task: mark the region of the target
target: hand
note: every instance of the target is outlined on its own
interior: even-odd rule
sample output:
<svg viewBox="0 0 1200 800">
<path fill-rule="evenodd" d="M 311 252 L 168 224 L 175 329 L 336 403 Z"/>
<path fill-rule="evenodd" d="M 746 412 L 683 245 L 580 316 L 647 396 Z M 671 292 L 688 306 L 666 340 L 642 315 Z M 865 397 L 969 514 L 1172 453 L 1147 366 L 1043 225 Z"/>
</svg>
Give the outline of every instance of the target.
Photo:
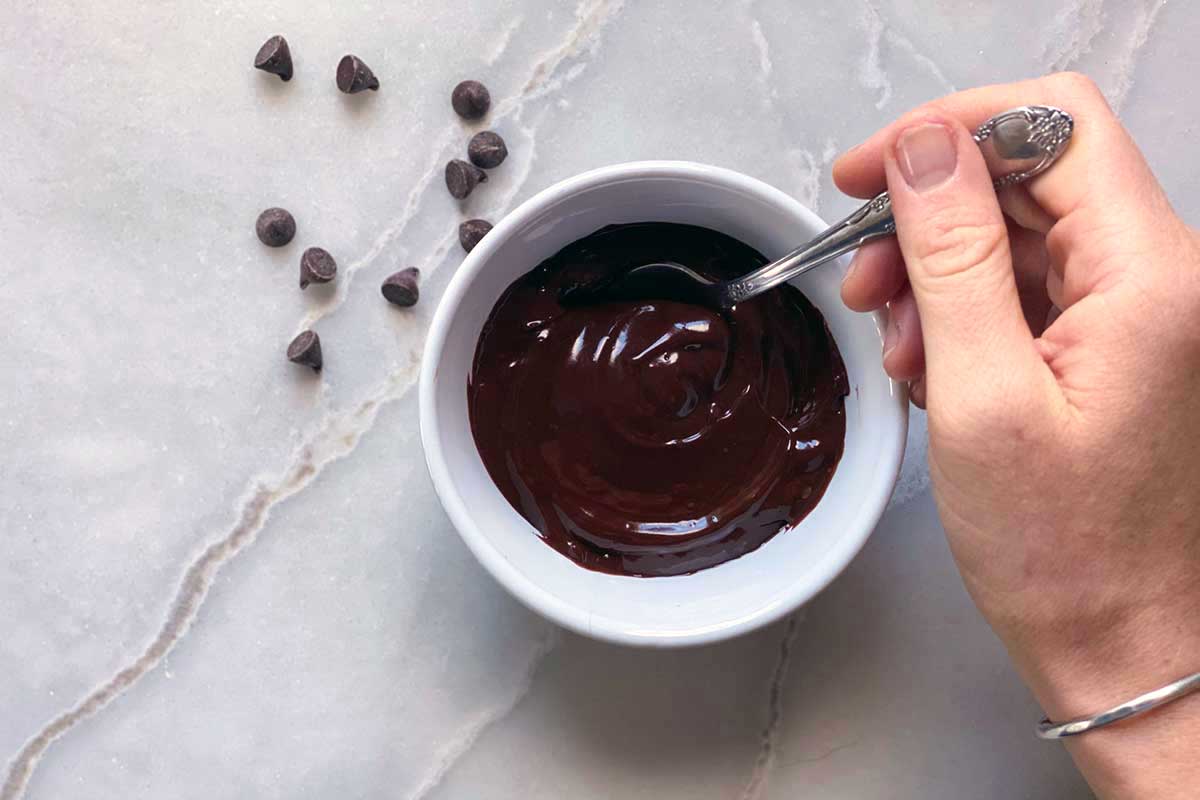
<svg viewBox="0 0 1200 800">
<path fill-rule="evenodd" d="M 939 511 L 964 583 L 1052 720 L 1090 715 L 1200 669 L 1200 238 L 1176 216 L 1142 156 L 1095 86 L 1085 76 L 1062 74 L 1028 82 L 962 92 L 913 111 L 842 157 L 833 168 L 836 184 L 852 196 L 869 197 L 886 187 L 891 195 L 899 236 L 860 249 L 843 284 L 843 300 L 857 311 L 890 307 L 883 365 L 894 378 L 911 381 L 912 400 L 928 409 L 931 475 Z M 1200 790 L 1200 696 L 1193 695 L 1151 713 L 1069 740 L 1073 756 L 1099 795 L 1116 797 L 1195 797 Z M 1025 104 L 1057 105 L 1075 116 L 1074 139 L 1059 162 L 1031 182 L 996 192 L 969 130 L 997 112 Z"/>
</svg>

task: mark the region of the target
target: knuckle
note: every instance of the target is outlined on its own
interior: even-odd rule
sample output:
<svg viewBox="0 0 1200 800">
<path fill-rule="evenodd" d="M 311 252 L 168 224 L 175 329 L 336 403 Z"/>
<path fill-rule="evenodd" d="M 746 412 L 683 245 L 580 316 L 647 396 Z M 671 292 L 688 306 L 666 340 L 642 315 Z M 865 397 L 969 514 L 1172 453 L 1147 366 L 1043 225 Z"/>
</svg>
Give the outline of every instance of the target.
<svg viewBox="0 0 1200 800">
<path fill-rule="evenodd" d="M 1200 237 L 1192 229 L 1184 227 L 1181 233 L 1178 244 L 1173 247 L 1170 255 L 1161 255 L 1155 260 L 1161 264 L 1173 265 L 1173 269 L 1161 270 L 1168 275 L 1154 275 L 1159 295 L 1164 296 L 1165 302 L 1161 302 L 1156 309 L 1149 310 L 1141 319 L 1151 319 L 1152 315 L 1163 308 L 1176 309 L 1174 317 L 1179 323 L 1179 332 L 1185 336 L 1192 351 L 1200 351 Z"/>
<path fill-rule="evenodd" d="M 1121 268 L 1121 263 L 1130 257 L 1131 230 L 1124 221 L 1113 221 L 1088 215 L 1078 214 L 1065 217 L 1055 223 L 1047 235 L 1045 241 L 1047 253 L 1053 263 L 1060 265 L 1063 273 L 1086 275 L 1093 277 Z"/>
<path fill-rule="evenodd" d="M 1186 256 L 1182 260 L 1183 283 L 1190 289 L 1187 295 L 1192 303 L 1192 310 L 1200 309 L 1200 232 L 1187 227 L 1185 238 L 1186 245 L 1182 249 Z"/>
<path fill-rule="evenodd" d="M 1087 97 L 1103 99 L 1103 94 L 1094 80 L 1085 74 L 1077 71 L 1064 71 L 1050 76 L 1049 80 L 1053 86 L 1064 94 L 1071 97 Z"/>
<path fill-rule="evenodd" d="M 1062 72 L 1050 76 L 1046 79 L 1053 102 L 1073 112 L 1078 118 L 1084 115 L 1099 120 L 1116 120 L 1116 116 L 1102 90 L 1092 78 L 1080 72 Z"/>
<path fill-rule="evenodd" d="M 967 272 L 977 266 L 1008 255 L 1009 243 L 1005 224 L 998 220 L 981 220 L 966 218 L 958 211 L 936 213 L 926 220 L 923 231 L 914 246 L 914 256 L 924 272 L 934 278 L 948 277 Z"/>
</svg>

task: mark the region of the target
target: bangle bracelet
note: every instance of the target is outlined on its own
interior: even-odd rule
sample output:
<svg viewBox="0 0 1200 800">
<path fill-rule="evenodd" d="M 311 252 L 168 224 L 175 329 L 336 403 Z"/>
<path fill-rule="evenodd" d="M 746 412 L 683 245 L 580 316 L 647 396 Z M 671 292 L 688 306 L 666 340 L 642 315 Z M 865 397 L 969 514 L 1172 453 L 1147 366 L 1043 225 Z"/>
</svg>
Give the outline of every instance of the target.
<svg viewBox="0 0 1200 800">
<path fill-rule="evenodd" d="M 1082 718 L 1059 724 L 1044 718 L 1037 726 L 1035 732 L 1038 737 L 1046 740 L 1059 739 L 1084 733 L 1151 710 L 1192 693 L 1200 690 L 1200 672 L 1180 679 L 1164 687 L 1141 695 L 1127 702 L 1107 710 L 1095 716 Z"/>
</svg>

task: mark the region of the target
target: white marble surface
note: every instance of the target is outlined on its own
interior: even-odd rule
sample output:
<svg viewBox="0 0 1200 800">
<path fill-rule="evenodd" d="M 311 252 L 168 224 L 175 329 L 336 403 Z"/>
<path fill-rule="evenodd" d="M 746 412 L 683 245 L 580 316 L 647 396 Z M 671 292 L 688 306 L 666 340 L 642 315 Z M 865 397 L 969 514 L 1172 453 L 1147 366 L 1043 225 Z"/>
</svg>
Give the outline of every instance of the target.
<svg viewBox="0 0 1200 800">
<path fill-rule="evenodd" d="M 833 156 L 909 106 L 953 89 L 1071 67 L 1091 72 L 1120 109 L 1185 217 L 1200 216 L 1200 157 L 1192 146 L 1200 7 L 1178 0 L 859 0 L 852 2 L 539 1 L 152 3 L 47 0 L 0 7 L 0 765 L 1 798 L 865 798 L 1077 798 L 1090 796 L 1061 749 L 1030 736 L 1038 712 L 959 586 L 926 487 L 919 415 L 900 491 L 871 542 L 842 578 L 790 622 L 720 646 L 675 653 L 618 649 L 557 632 L 510 600 L 475 564 L 446 521 L 425 475 L 416 428 L 414 383 L 429 315 L 461 256 L 453 235 L 460 213 L 441 185 L 441 164 L 461 151 L 468 133 L 448 109 L 448 89 L 462 77 L 482 77 L 497 99 L 490 123 L 508 139 L 512 156 L 465 209 L 493 219 L 549 183 L 596 165 L 641 158 L 687 158 L 733 167 L 776 184 L 831 217 L 851 208 L 827 177 Z M 344 51 L 360 54 L 383 81 L 379 94 L 347 99 L 333 88 L 333 66 Z M 291 247 L 269 252 L 253 238 L 256 212 L 276 203 L 294 211 L 301 231 Z M 259 43 L 274 32 L 290 38 L 298 75 L 286 85 L 249 67 Z M 377 295 L 381 278 L 407 264 L 424 269 L 424 301 L 406 314 Z M 333 288 L 296 290 L 298 252 L 320 243 L 343 265 Z M 319 381 L 282 359 L 287 340 L 311 324 L 322 334 L 328 366 Z"/>
</svg>

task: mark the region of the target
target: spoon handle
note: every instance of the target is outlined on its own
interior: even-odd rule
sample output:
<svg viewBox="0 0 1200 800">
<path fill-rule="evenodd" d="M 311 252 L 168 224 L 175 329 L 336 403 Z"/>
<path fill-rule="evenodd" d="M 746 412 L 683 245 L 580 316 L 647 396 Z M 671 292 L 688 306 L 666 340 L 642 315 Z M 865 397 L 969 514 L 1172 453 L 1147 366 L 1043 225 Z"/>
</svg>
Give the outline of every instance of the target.
<svg viewBox="0 0 1200 800">
<path fill-rule="evenodd" d="M 889 194 L 885 191 L 876 196 L 841 221 L 831 226 L 811 240 L 778 260 L 727 284 L 725 290 L 727 305 L 735 304 L 792 279 L 815 267 L 834 259 L 871 241 L 895 234 L 896 228 Z M 981 146 L 991 138 L 994 160 L 1012 167 L 992 181 L 997 189 L 1027 180 L 1048 168 L 1065 149 L 1073 131 L 1073 121 L 1069 114 L 1057 108 L 1042 106 L 1023 106 L 992 117 L 976 130 L 973 138 Z"/>
<path fill-rule="evenodd" d="M 838 257 L 869 242 L 895 233 L 895 221 L 891 208 L 890 195 L 885 191 L 873 198 L 843 220 L 831 226 L 810 241 L 776 261 L 727 284 L 726 291 L 729 305 L 735 304 L 795 278 L 807 271 Z"/>
</svg>

